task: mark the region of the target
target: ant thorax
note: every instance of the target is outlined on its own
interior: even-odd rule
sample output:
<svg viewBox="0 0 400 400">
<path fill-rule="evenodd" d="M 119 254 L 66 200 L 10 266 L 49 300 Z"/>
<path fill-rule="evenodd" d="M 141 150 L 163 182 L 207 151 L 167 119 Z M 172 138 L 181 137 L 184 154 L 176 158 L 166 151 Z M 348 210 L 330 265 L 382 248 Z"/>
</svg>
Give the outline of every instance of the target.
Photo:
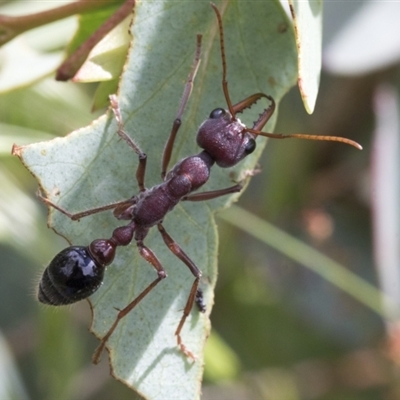
<svg viewBox="0 0 400 400">
<path fill-rule="evenodd" d="M 209 178 L 210 174 L 210 170 L 215 161 L 212 158 L 207 152 L 204 151 L 199 154 L 187 157 L 177 163 L 168 173 L 164 182 L 142 192 L 137 196 L 137 200 L 132 210 L 132 219 L 137 226 L 149 228 L 161 222 L 167 213 L 173 209 L 182 199 L 205 184 Z"/>
</svg>

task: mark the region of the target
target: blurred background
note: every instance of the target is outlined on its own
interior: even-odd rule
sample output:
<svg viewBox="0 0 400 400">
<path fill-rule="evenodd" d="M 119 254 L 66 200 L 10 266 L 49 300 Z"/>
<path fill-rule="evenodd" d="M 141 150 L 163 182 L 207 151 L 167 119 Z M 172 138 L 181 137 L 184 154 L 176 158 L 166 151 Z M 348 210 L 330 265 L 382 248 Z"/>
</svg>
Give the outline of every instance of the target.
<svg viewBox="0 0 400 400">
<path fill-rule="evenodd" d="M 399 81 L 400 35 L 394 17 L 400 13 L 400 3 L 350 1 L 324 3 L 324 68 L 315 113 L 309 117 L 305 111 L 296 87 L 280 103 L 276 132 L 336 135 L 352 138 L 363 145 L 363 152 L 337 143 L 300 141 L 270 141 L 259 163 L 262 172 L 254 177 L 238 205 L 323 253 L 353 273 L 399 300 L 399 171 Z M 223 216 L 217 218 L 220 234 L 219 276 L 212 318 L 213 330 L 207 348 L 203 399 L 265 399 L 270 400 L 327 399 L 400 399 L 399 355 L 396 317 L 385 303 L 380 314 L 353 297 L 364 288 L 355 286 L 352 296 L 275 248 L 255 239 L 232 225 Z M 65 242 L 46 227 L 46 208 L 36 198 L 37 183 L 10 151 L 13 143 L 23 144 L 51 138 L 55 132 L 60 136 L 91 122 L 96 114 L 89 113 L 95 87 L 90 85 L 56 84 L 51 77 L 8 92 L 6 83 L 0 81 L 0 182 L 0 399 L 132 399 L 133 393 L 110 377 L 107 362 L 94 367 L 89 361 L 97 342 L 88 331 L 90 312 L 85 302 L 55 311 L 41 307 L 34 299 L 35 287 L 44 264 Z M 63 52 L 53 51 L 49 64 L 59 62 Z M 65 41 L 65 34 L 54 38 L 54 50 Z M 67 20 L 64 28 L 74 30 L 74 20 Z"/>
</svg>

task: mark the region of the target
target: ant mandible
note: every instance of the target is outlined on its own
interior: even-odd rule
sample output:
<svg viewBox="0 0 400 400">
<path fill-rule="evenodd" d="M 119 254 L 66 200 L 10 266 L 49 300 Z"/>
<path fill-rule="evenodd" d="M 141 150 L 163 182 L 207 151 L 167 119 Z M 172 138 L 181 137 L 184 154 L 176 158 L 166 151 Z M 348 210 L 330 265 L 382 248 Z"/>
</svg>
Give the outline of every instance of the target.
<svg viewBox="0 0 400 400">
<path fill-rule="evenodd" d="M 299 134 L 286 135 L 267 133 L 261 131 L 274 112 L 275 103 L 272 97 L 262 93 L 254 94 L 236 104 L 232 104 L 228 89 L 222 20 L 216 5 L 211 4 L 216 14 L 218 22 L 222 63 L 222 86 L 228 109 L 216 108 L 210 113 L 209 118 L 202 123 L 197 132 L 197 143 L 203 150 L 198 154 L 184 158 L 175 165 L 166 173 L 171 156 L 175 139 L 181 124 L 181 118 L 191 93 L 193 83 L 200 61 L 201 42 L 202 36 L 198 34 L 195 58 L 184 91 L 178 112 L 163 152 L 161 177 L 163 182 L 147 190 L 144 183 L 147 156 L 124 131 L 122 119 L 116 95 L 110 96 L 111 107 L 116 119 L 118 127 L 117 133 L 132 148 L 139 158 L 136 177 L 140 193 L 127 200 L 78 213 L 73 215 L 40 195 L 43 201 L 74 220 L 103 211 L 113 209 L 113 214 L 117 219 L 130 221 L 127 225 L 116 228 L 109 239 L 96 239 L 87 246 L 69 246 L 56 255 L 44 272 L 39 285 L 38 298 L 41 303 L 57 306 L 73 303 L 88 297 L 98 290 L 102 283 L 106 267 L 112 263 L 118 246 L 127 246 L 134 239 L 141 256 L 156 269 L 157 277 L 139 295 L 124 308 L 119 311 L 114 322 L 102 339 L 93 356 L 93 362 L 97 364 L 107 341 L 123 318 L 161 281 L 167 277 L 166 271 L 153 251 L 144 245 L 144 241 L 151 227 L 156 226 L 168 248 L 187 266 L 195 278 L 175 333 L 180 350 L 188 357 L 195 359 L 195 355 L 184 345 L 181 335 L 182 328 L 195 302 L 202 313 L 205 309 L 202 293 L 199 287 L 201 272 L 190 258 L 165 230 L 162 223 L 165 216 L 181 201 L 204 201 L 240 191 L 243 186 L 239 183 L 227 188 L 192 194 L 208 181 L 211 167 L 215 164 L 223 168 L 232 167 L 254 151 L 256 146 L 255 138 L 259 135 L 278 139 L 291 138 L 336 141 L 345 143 L 361 149 L 360 145 L 349 139 L 331 136 L 318 136 Z M 248 128 L 235 116 L 262 98 L 266 98 L 271 104 L 262 112 L 252 128 Z"/>
</svg>

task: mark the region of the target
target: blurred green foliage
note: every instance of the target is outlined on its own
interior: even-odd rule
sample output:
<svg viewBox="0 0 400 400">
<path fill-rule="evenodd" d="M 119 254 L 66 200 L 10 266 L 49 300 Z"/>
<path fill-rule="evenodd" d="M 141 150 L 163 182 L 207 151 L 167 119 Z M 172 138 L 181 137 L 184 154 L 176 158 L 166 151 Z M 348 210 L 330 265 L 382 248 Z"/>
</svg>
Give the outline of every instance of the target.
<svg viewBox="0 0 400 400">
<path fill-rule="evenodd" d="M 383 321 L 370 310 L 313 273 L 227 224 L 220 221 L 220 270 L 212 319 L 213 331 L 207 352 L 203 399 L 253 399 L 290 400 L 295 399 L 339 400 L 398 399 L 398 369 L 385 357 L 384 346 L 386 339 Z M 0 95 L 1 151 L 0 231 L 1 235 L 0 326 L 11 355 L 1 346 L 0 362 L 7 370 L 0 378 L 0 387 L 10 387 L 9 399 L 131 399 L 136 397 L 126 387 L 109 377 L 107 361 L 95 367 L 89 363 L 97 341 L 88 333 L 90 315 L 87 303 L 82 302 L 70 308 L 57 310 L 43 308 L 34 300 L 34 286 L 44 265 L 66 242 L 45 227 L 46 209 L 35 197 L 37 184 L 16 158 L 10 157 L 8 145 L 15 140 L 19 144 L 47 139 L 53 135 L 61 136 L 76 128 L 90 123 L 95 116 L 89 113 L 95 86 L 58 83 L 46 79 L 33 85 Z M 339 144 L 292 141 L 270 141 L 260 163 L 262 172 L 254 177 L 240 201 L 240 205 L 313 246 L 349 268 L 364 279 L 377 285 L 372 254 L 371 212 L 366 181 L 370 166 L 370 137 L 373 127 L 372 95 L 377 83 L 393 72 L 386 70 L 347 79 L 323 74 L 320 93 L 314 116 L 305 115 L 297 90 L 293 90 L 280 104 L 277 132 L 303 132 L 346 136 L 361 142 L 365 151 L 360 152 Z"/>
</svg>

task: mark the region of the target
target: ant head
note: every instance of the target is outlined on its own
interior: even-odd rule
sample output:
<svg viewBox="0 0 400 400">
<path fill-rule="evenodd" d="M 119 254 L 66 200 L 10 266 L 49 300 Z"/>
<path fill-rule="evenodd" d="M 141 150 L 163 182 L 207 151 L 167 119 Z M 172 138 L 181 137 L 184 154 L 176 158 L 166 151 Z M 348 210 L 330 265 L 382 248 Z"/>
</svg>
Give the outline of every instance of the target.
<svg viewBox="0 0 400 400">
<path fill-rule="evenodd" d="M 240 120 L 235 117 L 228 111 L 221 108 L 217 108 L 211 112 L 209 118 L 203 122 L 198 131 L 197 136 L 197 141 L 198 145 L 211 155 L 211 156 L 219 166 L 224 168 L 234 166 L 249 154 L 255 150 L 256 144 L 253 134 L 247 132 L 245 127 Z"/>
<path fill-rule="evenodd" d="M 223 32 L 222 19 L 219 11 L 215 4 L 211 3 L 217 17 L 219 29 L 222 64 L 222 86 L 228 109 L 218 108 L 213 110 L 207 120 L 203 122 L 198 131 L 197 136 L 197 143 L 202 148 L 213 158 L 217 165 L 224 168 L 234 166 L 249 154 L 256 149 L 255 134 L 249 132 L 245 126 L 234 114 L 241 111 L 247 106 L 240 104 L 233 106 L 230 98 L 226 76 L 226 62 L 224 48 L 224 37 Z"/>
</svg>

